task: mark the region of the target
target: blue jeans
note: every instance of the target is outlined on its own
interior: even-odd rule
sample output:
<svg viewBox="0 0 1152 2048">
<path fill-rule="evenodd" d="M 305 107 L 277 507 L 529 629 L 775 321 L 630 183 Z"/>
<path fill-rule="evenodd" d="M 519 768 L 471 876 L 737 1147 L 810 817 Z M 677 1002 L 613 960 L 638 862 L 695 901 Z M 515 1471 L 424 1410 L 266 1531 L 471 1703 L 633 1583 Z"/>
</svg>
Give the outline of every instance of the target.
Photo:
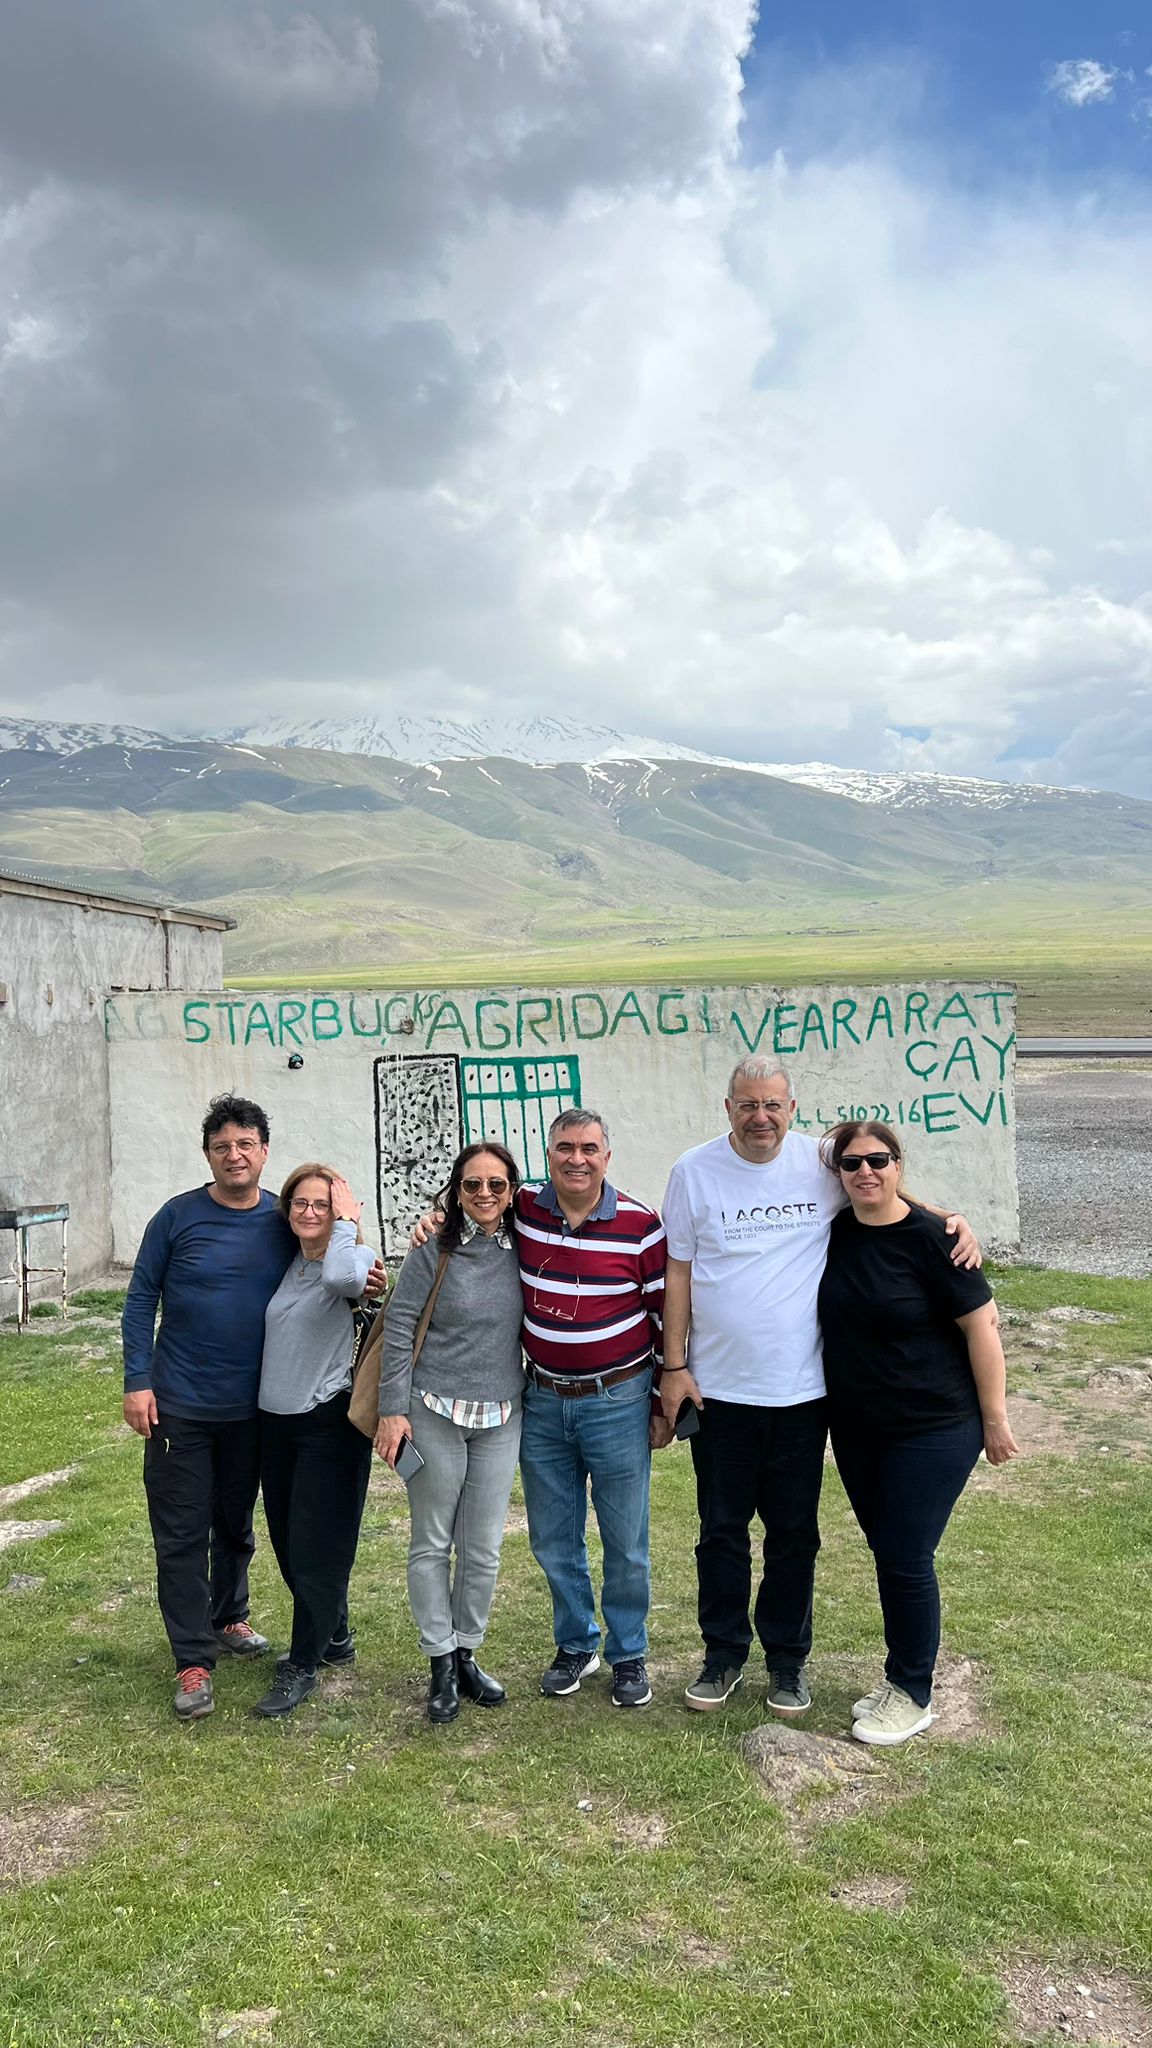
<svg viewBox="0 0 1152 2048">
<path fill-rule="evenodd" d="M 873 1554 L 887 1646 L 886 1677 L 921 1706 L 929 1705 L 940 1638 L 940 1597 L 933 1558 L 953 1509 L 983 1446 L 983 1427 L 979 1415 L 921 1433 L 888 1437 L 855 1419 L 839 1418 L 832 1407 L 831 1441 L 841 1480 Z"/>
<path fill-rule="evenodd" d="M 532 1552 L 547 1577 L 552 1597 L 555 1641 L 564 1652 L 594 1654 L 601 1642 L 586 1546 L 587 1483 L 589 1479 L 603 1550 L 604 1573 L 602 1595 L 607 1660 L 613 1665 L 644 1655 L 647 1645 L 646 1621 L 650 1598 L 649 1542 L 650 1418 L 651 1373 L 645 1372 L 600 1393 L 577 1398 L 558 1395 L 527 1381 L 524 1396 L 521 1468 Z"/>
</svg>

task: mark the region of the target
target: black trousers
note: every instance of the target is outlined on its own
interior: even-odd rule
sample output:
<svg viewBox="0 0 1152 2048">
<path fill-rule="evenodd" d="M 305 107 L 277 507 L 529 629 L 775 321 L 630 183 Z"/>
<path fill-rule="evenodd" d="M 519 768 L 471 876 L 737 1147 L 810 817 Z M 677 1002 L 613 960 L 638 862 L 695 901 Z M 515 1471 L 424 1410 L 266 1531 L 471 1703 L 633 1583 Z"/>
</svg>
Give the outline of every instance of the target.
<svg viewBox="0 0 1152 2048">
<path fill-rule="evenodd" d="M 856 1418 L 833 1419 L 831 1435 L 838 1470 L 857 1518 L 873 1553 L 887 1648 L 886 1677 L 923 1707 L 929 1704 L 940 1639 L 940 1598 L 934 1555 L 955 1504 L 979 1456 L 983 1443 L 983 1425 L 978 1415 L 917 1434 L 892 1437 L 870 1429 Z"/>
<path fill-rule="evenodd" d="M 826 1403 L 823 1398 L 789 1407 L 748 1406 L 706 1397 L 698 1434 L 692 1438 L 701 1537 L 696 1547 L 700 1626 L 706 1649 L 732 1666 L 745 1663 L 753 1638 L 750 1604 L 752 1571 L 750 1529 L 754 1515 L 764 1524 L 763 1576 L 756 1596 L 754 1622 L 769 1668 L 794 1668 L 802 1664 L 811 1647 L 814 1571 L 820 1544 L 818 1514 L 827 1432 Z"/>
<path fill-rule="evenodd" d="M 348 1583 L 355 1557 L 371 1467 L 372 1442 L 347 1421 L 349 1394 L 345 1392 L 305 1413 L 293 1415 L 261 1414 L 261 1481 L 269 1535 L 284 1580 L 293 1596 L 293 1629 L 289 1654 L 293 1664 L 313 1671 L 330 1642 L 348 1635 Z"/>
<path fill-rule="evenodd" d="M 259 1484 L 259 1420 L 195 1420 L 162 1414 L 144 1446 L 144 1480 L 156 1556 L 159 1605 L 178 1670 L 196 1666 L 215 1668 L 217 1648 L 214 1631 L 248 1616 L 248 1567 L 255 1547 L 252 1517 Z"/>
</svg>

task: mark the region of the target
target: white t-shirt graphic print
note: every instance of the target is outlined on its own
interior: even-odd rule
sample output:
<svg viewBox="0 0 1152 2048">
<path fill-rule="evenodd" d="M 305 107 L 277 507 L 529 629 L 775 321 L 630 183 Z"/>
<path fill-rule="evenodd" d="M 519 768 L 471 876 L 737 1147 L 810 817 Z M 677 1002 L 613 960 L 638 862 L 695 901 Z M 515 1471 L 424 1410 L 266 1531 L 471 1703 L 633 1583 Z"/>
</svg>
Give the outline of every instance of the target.
<svg viewBox="0 0 1152 2048">
<path fill-rule="evenodd" d="M 757 1165 L 740 1158 L 725 1135 L 688 1151 L 673 1167 L 665 1197 L 664 1218 L 670 1256 L 692 1263 L 692 1316 L 688 1359 L 702 1395 L 744 1405 L 789 1406 L 821 1397 L 825 1392 L 817 1314 L 817 1294 L 826 1259 L 831 1222 L 846 1201 L 836 1178 L 821 1163 L 815 1139 L 790 1131 L 774 1161 Z"/>
</svg>

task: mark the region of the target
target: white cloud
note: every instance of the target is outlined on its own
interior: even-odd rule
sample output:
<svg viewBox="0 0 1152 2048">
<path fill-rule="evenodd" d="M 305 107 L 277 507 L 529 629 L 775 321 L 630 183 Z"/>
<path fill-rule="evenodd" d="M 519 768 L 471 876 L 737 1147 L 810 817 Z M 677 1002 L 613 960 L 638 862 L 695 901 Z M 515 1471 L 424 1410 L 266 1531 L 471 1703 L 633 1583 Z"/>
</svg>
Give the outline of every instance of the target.
<svg viewBox="0 0 1152 2048">
<path fill-rule="evenodd" d="M 154 94 L 202 91 L 184 135 L 221 136 L 215 185 L 200 154 L 176 152 L 179 190 L 160 190 L 118 138 L 60 129 L 51 177 L 22 160 L 27 198 L 9 206 L 0 273 L 19 298 L 0 429 L 0 674 L 10 708 L 210 725 L 270 715 L 375 712 L 410 701 L 451 714 L 553 710 L 769 758 L 891 759 L 899 728 L 920 761 L 986 774 L 1003 751 L 1083 782 L 1083 762 L 1152 794 L 1146 702 L 1152 679 L 1152 575 L 1143 553 L 1152 444 L 1151 212 L 1132 193 L 973 195 L 924 153 L 906 164 L 890 153 L 880 100 L 844 148 L 758 163 L 736 153 L 747 0 L 596 0 L 560 8 L 519 0 L 373 0 L 352 17 L 325 3 L 300 16 L 270 4 L 238 45 L 266 83 L 206 76 L 180 12 Z M 374 100 L 333 102 L 373 75 Z M 242 87 L 250 100 L 234 136 L 228 111 Z"/>
<path fill-rule="evenodd" d="M 1047 89 L 1069 104 L 1078 108 L 1110 100 L 1113 96 L 1119 72 L 1092 59 L 1063 60 L 1051 66 L 1047 75 Z"/>
</svg>

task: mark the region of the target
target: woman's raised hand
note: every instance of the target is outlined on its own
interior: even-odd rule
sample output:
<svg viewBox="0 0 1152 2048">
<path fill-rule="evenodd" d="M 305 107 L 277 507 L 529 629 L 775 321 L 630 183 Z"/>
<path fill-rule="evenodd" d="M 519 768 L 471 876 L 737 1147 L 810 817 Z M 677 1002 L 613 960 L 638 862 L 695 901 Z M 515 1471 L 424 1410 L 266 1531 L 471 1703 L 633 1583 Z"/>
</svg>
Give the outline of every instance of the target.
<svg viewBox="0 0 1152 2048">
<path fill-rule="evenodd" d="M 403 1440 L 413 1434 L 407 1415 L 380 1416 L 374 1443 L 375 1452 L 393 1468 Z"/>
<path fill-rule="evenodd" d="M 364 1204 L 355 1199 L 348 1183 L 342 1177 L 335 1177 L 330 1184 L 330 1197 L 333 1219 L 359 1223 Z"/>
</svg>

